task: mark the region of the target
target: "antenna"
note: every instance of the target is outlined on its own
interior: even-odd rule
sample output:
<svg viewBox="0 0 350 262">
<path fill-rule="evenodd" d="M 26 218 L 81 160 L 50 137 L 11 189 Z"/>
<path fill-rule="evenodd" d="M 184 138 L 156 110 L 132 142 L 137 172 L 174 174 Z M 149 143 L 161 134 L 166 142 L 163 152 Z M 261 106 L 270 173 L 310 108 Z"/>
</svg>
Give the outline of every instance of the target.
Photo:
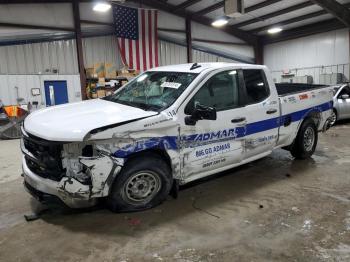
<svg viewBox="0 0 350 262">
<path fill-rule="evenodd" d="M 190 70 L 193 70 L 198 68 L 202 66 L 197 63 L 195 63 L 191 66 Z"/>
</svg>

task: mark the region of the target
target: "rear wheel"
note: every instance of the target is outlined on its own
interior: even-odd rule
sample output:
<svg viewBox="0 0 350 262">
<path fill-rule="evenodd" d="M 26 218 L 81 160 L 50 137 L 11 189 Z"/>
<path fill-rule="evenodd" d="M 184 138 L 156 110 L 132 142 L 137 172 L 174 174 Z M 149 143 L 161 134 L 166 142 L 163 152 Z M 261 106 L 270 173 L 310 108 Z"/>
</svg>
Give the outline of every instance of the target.
<svg viewBox="0 0 350 262">
<path fill-rule="evenodd" d="M 330 123 L 329 121 L 329 126 L 332 126 L 336 123 L 337 119 L 337 114 L 335 109 L 333 109 L 332 113 L 329 119 Z"/>
<path fill-rule="evenodd" d="M 318 139 L 318 135 L 317 128 L 313 120 L 309 118 L 304 121 L 301 126 L 299 130 L 296 138 L 292 146 L 291 147 L 290 151 L 293 156 L 298 159 L 306 159 L 312 156 L 315 150 L 317 143 Z"/>
<path fill-rule="evenodd" d="M 107 200 L 107 203 L 110 209 L 115 212 L 132 211 L 144 210 L 158 205 L 165 200 L 170 191 L 172 184 L 172 177 L 170 168 L 161 157 L 151 154 L 146 155 L 141 155 L 130 160 L 126 163 L 121 172 L 116 178 L 109 196 Z"/>
</svg>

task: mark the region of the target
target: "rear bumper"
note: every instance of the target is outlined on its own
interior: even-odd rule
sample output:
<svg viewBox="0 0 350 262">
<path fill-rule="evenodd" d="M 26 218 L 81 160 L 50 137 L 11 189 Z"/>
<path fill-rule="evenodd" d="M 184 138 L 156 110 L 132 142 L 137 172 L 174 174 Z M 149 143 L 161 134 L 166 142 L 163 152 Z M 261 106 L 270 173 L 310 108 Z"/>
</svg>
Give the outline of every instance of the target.
<svg viewBox="0 0 350 262">
<path fill-rule="evenodd" d="M 74 208 L 79 208 L 90 207 L 96 204 L 97 200 L 96 198 L 91 198 L 90 192 L 90 186 L 82 184 L 74 178 L 63 177 L 59 182 L 44 178 L 37 175 L 31 171 L 28 167 L 24 157 L 23 158 L 22 164 L 24 179 L 24 185 L 28 192 L 41 202 L 45 202 L 55 200 L 52 202 L 62 202 L 69 207 Z"/>
</svg>

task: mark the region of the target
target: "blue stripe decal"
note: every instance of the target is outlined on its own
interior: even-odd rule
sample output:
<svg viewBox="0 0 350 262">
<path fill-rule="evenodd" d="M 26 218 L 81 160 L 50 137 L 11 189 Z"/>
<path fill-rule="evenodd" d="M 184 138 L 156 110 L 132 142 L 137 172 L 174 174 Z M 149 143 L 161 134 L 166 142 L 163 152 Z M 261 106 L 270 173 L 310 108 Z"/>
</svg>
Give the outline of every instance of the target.
<svg viewBox="0 0 350 262">
<path fill-rule="evenodd" d="M 180 138 L 185 144 L 196 141 L 200 141 L 204 142 L 209 141 L 215 138 L 235 139 L 276 128 L 281 127 L 284 123 L 286 118 L 290 118 L 291 122 L 299 121 L 305 118 L 310 112 L 323 112 L 333 108 L 333 102 L 331 101 L 324 104 L 282 116 L 248 124 L 244 127 L 238 127 L 220 131 L 216 131 L 210 134 L 209 133 L 201 134 L 195 134 L 182 137 Z M 144 150 L 153 148 L 164 149 L 170 149 L 174 150 L 178 149 L 178 136 L 165 136 L 163 137 L 157 137 L 137 142 L 134 144 L 130 144 L 116 151 L 113 156 L 117 157 L 124 158 L 133 153 L 139 152 Z"/>
</svg>

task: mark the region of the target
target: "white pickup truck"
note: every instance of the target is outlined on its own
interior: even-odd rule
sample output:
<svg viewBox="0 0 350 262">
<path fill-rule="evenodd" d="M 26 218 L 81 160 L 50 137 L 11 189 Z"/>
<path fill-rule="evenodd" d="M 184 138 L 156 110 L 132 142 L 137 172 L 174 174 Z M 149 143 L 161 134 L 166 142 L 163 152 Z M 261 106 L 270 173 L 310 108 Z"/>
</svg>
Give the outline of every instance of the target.
<svg viewBox="0 0 350 262">
<path fill-rule="evenodd" d="M 105 98 L 52 107 L 35 112 L 28 116 L 24 122 L 22 143 L 24 184 L 30 193 L 42 202 L 58 200 L 73 208 L 93 206 L 100 199 L 104 199 L 112 211 L 142 210 L 160 204 L 170 192 L 176 192 L 178 186 L 203 177 L 250 162 L 269 155 L 273 149 L 282 148 L 289 150 L 294 157 L 304 159 L 312 155 L 316 147 L 319 131 L 325 130 L 332 111 L 332 89 L 320 86 L 284 84 L 275 85 L 266 66 L 241 64 L 219 63 L 196 63 L 159 67 L 145 72 L 125 85 L 114 94 Z"/>
</svg>

